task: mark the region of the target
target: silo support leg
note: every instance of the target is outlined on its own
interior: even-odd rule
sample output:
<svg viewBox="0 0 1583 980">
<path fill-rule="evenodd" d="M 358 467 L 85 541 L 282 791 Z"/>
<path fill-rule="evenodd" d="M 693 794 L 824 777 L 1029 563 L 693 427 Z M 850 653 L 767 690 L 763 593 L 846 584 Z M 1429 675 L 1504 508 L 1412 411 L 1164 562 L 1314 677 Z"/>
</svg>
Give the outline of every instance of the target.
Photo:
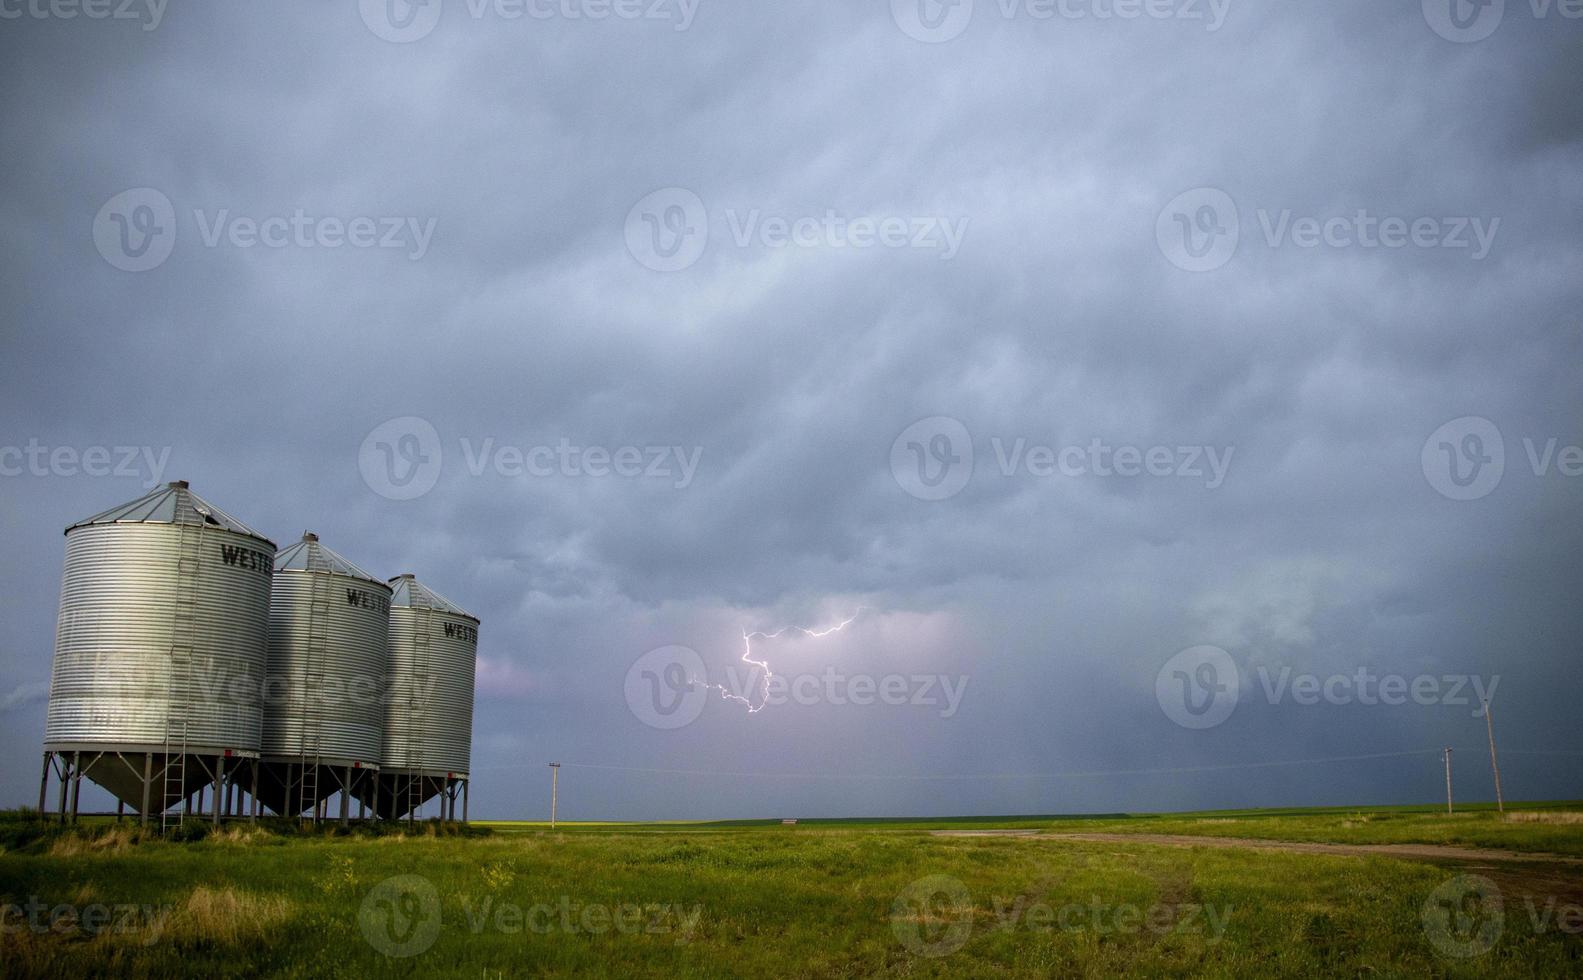
<svg viewBox="0 0 1583 980">
<path fill-rule="evenodd" d="M 255 759 L 252 764 L 252 770 L 251 789 L 249 805 L 249 822 L 256 822 L 259 811 L 258 793 L 259 773 L 262 763 L 260 759 Z"/>
<path fill-rule="evenodd" d="M 212 814 L 212 823 L 218 827 L 220 820 L 225 787 L 224 781 L 225 761 L 223 756 L 218 759 L 214 776 L 214 794 Z"/>
<path fill-rule="evenodd" d="M 150 799 L 153 780 L 153 753 L 145 753 L 145 761 L 142 784 L 142 804 L 140 812 L 140 825 L 146 825 L 151 814 L 150 805 Z"/>
<path fill-rule="evenodd" d="M 67 799 L 69 791 L 71 768 L 71 761 L 63 756 L 60 767 L 60 787 L 57 804 L 59 820 L 63 825 L 66 821 Z"/>
<path fill-rule="evenodd" d="M 462 800 L 463 812 L 462 821 L 464 824 L 468 823 L 468 808 L 469 788 L 470 782 L 465 779 L 462 783 Z"/>
<path fill-rule="evenodd" d="M 72 790 L 71 797 L 71 822 L 74 826 L 78 821 L 79 805 L 80 801 L 81 763 L 81 757 L 80 753 L 73 752 L 73 759 Z"/>
<path fill-rule="evenodd" d="M 344 771 L 344 781 L 342 787 L 340 806 L 340 822 L 343 826 L 347 824 L 349 820 L 350 797 L 352 785 L 352 767 L 346 767 Z"/>
<path fill-rule="evenodd" d="M 45 752 L 43 756 L 43 766 L 42 770 L 37 811 L 41 818 L 43 815 L 47 796 L 48 782 L 53 760 L 53 753 Z"/>
</svg>

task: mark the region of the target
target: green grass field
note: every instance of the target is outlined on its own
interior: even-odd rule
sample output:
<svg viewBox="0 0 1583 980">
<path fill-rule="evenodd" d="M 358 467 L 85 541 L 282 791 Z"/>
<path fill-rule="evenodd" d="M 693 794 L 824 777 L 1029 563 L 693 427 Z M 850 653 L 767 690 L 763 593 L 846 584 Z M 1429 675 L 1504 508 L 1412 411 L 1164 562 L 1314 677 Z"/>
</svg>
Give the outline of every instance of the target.
<svg viewBox="0 0 1583 980">
<path fill-rule="evenodd" d="M 1447 843 L 1583 855 L 1583 804 L 1540 804 L 1503 818 L 1482 809 L 1455 816 L 1404 808 L 1060 818 L 680 824 L 488 824 L 465 834 L 317 833 L 235 827 L 198 841 L 139 840 L 132 830 L 101 821 L 63 832 L 16 816 L 0 822 L 0 976 L 267 976 L 942 976 L 1557 976 L 1583 973 L 1583 865 L 1537 863 L 1517 869 L 1365 857 L 1067 841 L 1045 836 L 942 837 L 926 831 L 1006 828 L 1051 831 L 1213 835 L 1306 841 Z M 1489 899 L 1466 874 L 1482 875 L 1502 900 L 1498 917 Z"/>
</svg>

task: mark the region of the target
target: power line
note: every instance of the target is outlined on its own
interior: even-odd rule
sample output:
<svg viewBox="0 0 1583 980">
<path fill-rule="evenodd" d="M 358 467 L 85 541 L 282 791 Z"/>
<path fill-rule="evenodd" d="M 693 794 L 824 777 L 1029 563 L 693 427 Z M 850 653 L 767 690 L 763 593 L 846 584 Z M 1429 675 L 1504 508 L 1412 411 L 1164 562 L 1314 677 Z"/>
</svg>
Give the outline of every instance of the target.
<svg viewBox="0 0 1583 980">
<path fill-rule="evenodd" d="M 910 775 L 830 772 L 818 773 L 756 772 L 637 767 L 588 763 L 562 762 L 565 767 L 594 770 L 655 774 L 733 778 L 888 781 L 948 781 L 1054 779 L 1135 775 L 1158 775 L 1270 768 L 1434 755 L 1439 755 L 1443 749 L 1429 749 L 1290 760 L 1268 761 L 1180 767 L 1103 770 L 1073 770 L 1060 772 L 1030 773 L 922 774 Z M 494 769 L 504 770 L 525 768 L 528 764 L 490 767 L 475 767 L 475 771 Z"/>
</svg>

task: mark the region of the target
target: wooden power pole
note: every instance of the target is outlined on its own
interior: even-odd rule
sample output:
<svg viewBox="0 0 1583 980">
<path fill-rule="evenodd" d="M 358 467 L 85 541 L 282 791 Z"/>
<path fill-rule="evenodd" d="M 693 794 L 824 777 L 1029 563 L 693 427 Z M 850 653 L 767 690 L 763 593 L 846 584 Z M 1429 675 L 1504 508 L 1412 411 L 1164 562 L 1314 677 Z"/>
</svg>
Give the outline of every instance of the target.
<svg viewBox="0 0 1583 980">
<path fill-rule="evenodd" d="M 1493 731 L 1490 702 L 1486 699 L 1483 703 L 1486 722 L 1498 809 L 1499 813 L 1504 814 L 1504 807 L 1500 773 Z"/>
<path fill-rule="evenodd" d="M 558 771 L 561 765 L 558 761 L 547 764 L 552 770 L 552 808 L 550 828 L 553 832 L 556 824 L 556 817 L 558 790 Z"/>
<path fill-rule="evenodd" d="M 1445 771 L 1447 802 L 1447 813 L 1452 815 L 1453 811 L 1452 784 L 1452 771 L 1451 766 L 1452 748 L 1446 747 L 1443 752 Z"/>
</svg>

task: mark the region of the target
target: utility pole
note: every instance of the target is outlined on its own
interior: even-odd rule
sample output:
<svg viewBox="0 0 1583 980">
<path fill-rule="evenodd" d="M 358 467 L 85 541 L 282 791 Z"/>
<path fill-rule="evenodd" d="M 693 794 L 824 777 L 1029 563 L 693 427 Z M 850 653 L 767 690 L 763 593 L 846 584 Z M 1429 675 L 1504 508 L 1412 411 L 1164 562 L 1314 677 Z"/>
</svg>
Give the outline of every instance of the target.
<svg viewBox="0 0 1583 980">
<path fill-rule="evenodd" d="M 561 765 L 558 761 L 547 764 L 552 770 L 552 808 L 550 826 L 551 831 L 555 830 L 558 789 L 558 771 Z"/>
<path fill-rule="evenodd" d="M 1452 791 L 1452 771 L 1451 766 L 1452 748 L 1446 747 L 1443 752 L 1445 771 L 1447 799 L 1447 814 L 1453 814 Z"/>
<path fill-rule="evenodd" d="M 1486 721 L 1498 809 L 1499 813 L 1504 814 L 1503 796 L 1495 742 L 1494 738 L 1490 702 L 1486 699 L 1483 704 Z"/>
</svg>

